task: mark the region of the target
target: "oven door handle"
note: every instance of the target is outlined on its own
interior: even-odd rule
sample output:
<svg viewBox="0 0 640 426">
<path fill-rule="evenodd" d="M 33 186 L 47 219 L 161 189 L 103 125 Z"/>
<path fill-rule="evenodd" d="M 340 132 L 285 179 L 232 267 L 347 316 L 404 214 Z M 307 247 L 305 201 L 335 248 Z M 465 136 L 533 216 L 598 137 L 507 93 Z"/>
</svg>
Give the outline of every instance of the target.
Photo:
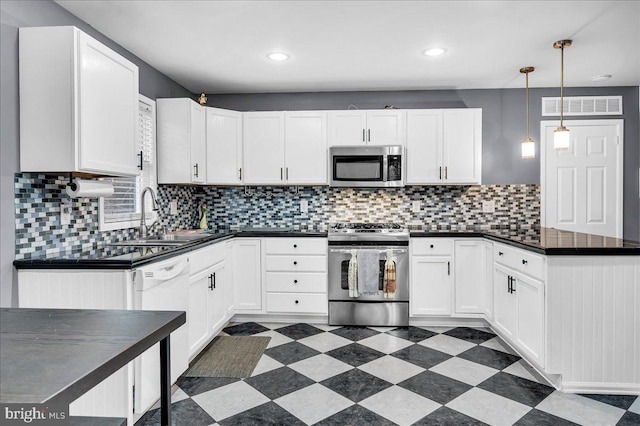
<svg viewBox="0 0 640 426">
<path fill-rule="evenodd" d="M 392 250 L 393 254 L 395 255 L 408 254 L 408 248 L 390 248 L 392 247 L 386 248 L 378 249 L 367 246 L 369 247 L 355 248 L 357 247 L 341 248 L 335 248 L 329 247 L 329 253 L 351 254 L 354 249 L 355 251 L 362 250 L 377 250 L 381 254 L 386 254 L 388 250 Z"/>
</svg>

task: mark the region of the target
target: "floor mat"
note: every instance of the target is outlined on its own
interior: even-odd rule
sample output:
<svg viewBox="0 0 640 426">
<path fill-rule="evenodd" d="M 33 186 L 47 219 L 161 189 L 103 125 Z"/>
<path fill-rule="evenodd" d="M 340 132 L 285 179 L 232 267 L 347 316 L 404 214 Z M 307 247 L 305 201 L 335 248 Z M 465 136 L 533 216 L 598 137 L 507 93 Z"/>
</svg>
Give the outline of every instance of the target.
<svg viewBox="0 0 640 426">
<path fill-rule="evenodd" d="M 184 376 L 193 377 L 216 377 L 239 378 L 246 378 L 250 376 L 264 352 L 271 338 L 266 336 L 219 336 L 215 338 L 210 346 L 184 374 Z"/>
</svg>

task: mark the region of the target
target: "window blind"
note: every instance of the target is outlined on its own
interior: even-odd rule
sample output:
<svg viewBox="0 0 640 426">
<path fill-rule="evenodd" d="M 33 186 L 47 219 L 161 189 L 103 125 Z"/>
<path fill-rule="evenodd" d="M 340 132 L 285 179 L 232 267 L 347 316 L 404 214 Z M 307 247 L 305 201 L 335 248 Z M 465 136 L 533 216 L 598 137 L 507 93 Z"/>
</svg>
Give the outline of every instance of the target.
<svg viewBox="0 0 640 426">
<path fill-rule="evenodd" d="M 136 177 L 118 177 L 104 179 L 111 181 L 114 186 L 114 194 L 110 197 L 101 199 L 100 205 L 102 218 L 101 222 L 106 223 L 128 222 L 140 220 L 141 209 L 140 198 L 142 190 L 148 186 L 156 190 L 157 186 L 155 152 L 155 114 L 153 101 L 141 99 L 139 105 L 137 132 L 137 151 L 142 154 L 141 164 L 143 168 Z M 145 209 L 147 218 L 152 218 L 152 204 L 149 196 L 145 198 Z"/>
</svg>

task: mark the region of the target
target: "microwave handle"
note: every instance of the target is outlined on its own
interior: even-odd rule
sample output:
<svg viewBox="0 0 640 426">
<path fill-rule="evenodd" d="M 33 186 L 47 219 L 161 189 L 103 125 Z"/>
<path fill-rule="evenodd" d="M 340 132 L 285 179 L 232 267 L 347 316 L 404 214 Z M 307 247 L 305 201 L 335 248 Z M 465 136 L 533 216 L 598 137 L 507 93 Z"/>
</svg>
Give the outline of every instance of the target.
<svg viewBox="0 0 640 426">
<path fill-rule="evenodd" d="M 383 182 L 387 182 L 388 180 L 388 155 L 383 155 L 383 169 L 382 180 Z"/>
</svg>

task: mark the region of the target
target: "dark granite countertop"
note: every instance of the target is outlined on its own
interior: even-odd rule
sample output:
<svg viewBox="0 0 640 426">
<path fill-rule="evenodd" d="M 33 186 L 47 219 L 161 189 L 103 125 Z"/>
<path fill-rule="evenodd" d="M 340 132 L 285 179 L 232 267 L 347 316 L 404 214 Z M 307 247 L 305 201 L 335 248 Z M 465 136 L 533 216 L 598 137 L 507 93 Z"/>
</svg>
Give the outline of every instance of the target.
<svg viewBox="0 0 640 426">
<path fill-rule="evenodd" d="M 30 258 L 17 260 L 13 262 L 16 269 L 132 269 L 149 263 L 167 259 L 177 255 L 184 254 L 202 248 L 211 243 L 224 241 L 234 237 L 247 238 L 276 237 L 327 237 L 327 232 L 287 230 L 278 229 L 270 230 L 267 227 L 248 231 L 225 231 L 210 233 L 203 237 L 180 246 L 161 246 L 147 247 L 113 246 L 106 244 L 99 245 L 91 250 L 79 252 L 75 251 L 64 252 L 47 255 L 43 253 L 33 253 Z"/>
<path fill-rule="evenodd" d="M 463 230 L 411 230 L 411 237 L 480 237 L 543 254 L 550 255 L 640 255 L 640 242 L 588 234 L 542 227 L 540 228 L 513 229 Z"/>
<path fill-rule="evenodd" d="M 18 269 L 132 269 L 150 263 L 193 251 L 214 242 L 219 242 L 232 238 L 290 237 L 327 237 L 327 232 L 286 230 L 270 230 L 262 229 L 247 231 L 225 231 L 209 234 L 205 237 L 178 247 L 165 246 L 148 248 L 101 245 L 88 252 L 67 252 L 41 256 L 37 253 L 28 259 L 14 260 L 14 266 Z M 411 229 L 411 238 L 430 237 L 471 238 L 483 238 L 546 255 L 640 255 L 640 242 L 547 228 L 528 228 L 522 229 L 458 230 L 446 229 L 435 230 L 427 229 Z"/>
</svg>

